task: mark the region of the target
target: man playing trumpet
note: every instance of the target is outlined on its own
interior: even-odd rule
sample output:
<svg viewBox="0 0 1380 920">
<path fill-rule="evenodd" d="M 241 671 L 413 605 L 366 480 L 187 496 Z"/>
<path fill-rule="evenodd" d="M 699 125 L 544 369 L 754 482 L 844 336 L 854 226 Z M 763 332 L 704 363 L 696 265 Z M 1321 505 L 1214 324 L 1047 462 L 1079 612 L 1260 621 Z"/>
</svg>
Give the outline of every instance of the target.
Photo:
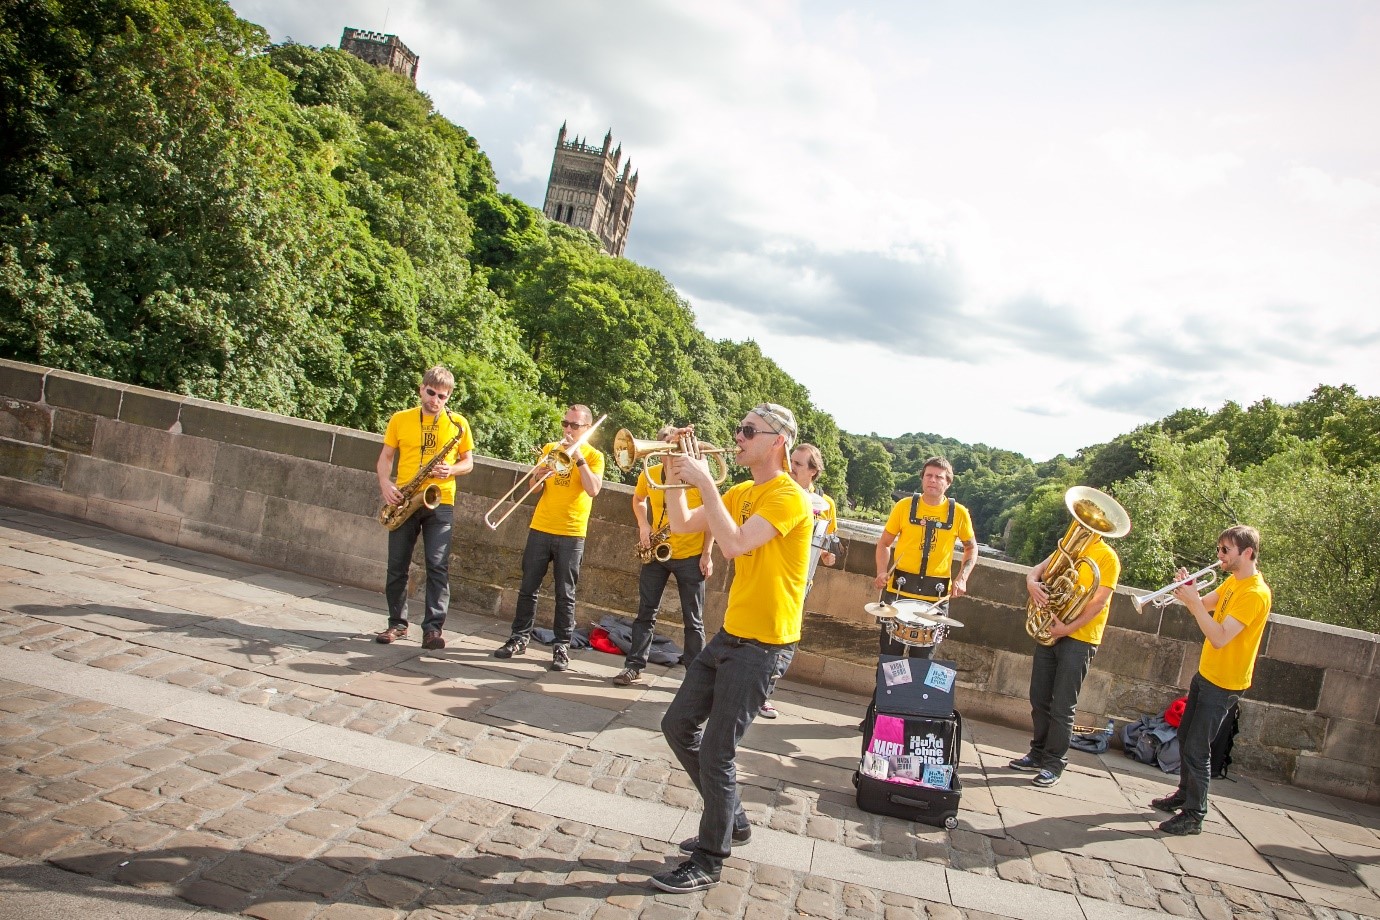
<svg viewBox="0 0 1380 920">
<path fill-rule="evenodd" d="M 1254 665 L 1272 602 L 1272 592 L 1257 569 L 1260 534 L 1253 526 L 1237 525 L 1224 530 L 1218 538 L 1217 554 L 1224 578 L 1218 588 L 1202 598 L 1182 567 L 1176 577 L 1181 583 L 1173 595 L 1187 608 L 1204 637 L 1198 670 L 1191 682 L 1185 709 L 1178 731 L 1181 757 L 1179 786 L 1172 795 L 1151 801 L 1154 809 L 1178 813 L 1159 825 L 1159 831 L 1178 836 L 1200 834 L 1206 812 L 1211 770 L 1211 744 L 1226 717 L 1252 682 Z"/>
<path fill-rule="evenodd" d="M 665 466 L 648 464 L 639 475 L 632 502 L 639 533 L 638 551 L 644 560 L 639 573 L 639 608 L 632 629 L 631 644 L 623 670 L 613 678 L 614 685 L 627 686 L 641 681 L 641 671 L 646 667 L 660 605 L 669 577 L 675 576 L 680 599 L 684 632 L 683 663 L 687 668 L 704 646 L 703 612 L 706 580 L 712 575 L 712 533 L 670 533 L 665 490 L 652 487 L 665 485 Z M 668 545 L 669 559 L 657 558 L 654 535 L 663 535 Z M 687 507 L 692 510 L 703 505 L 698 489 L 687 489 Z M 666 425 L 657 434 L 657 440 L 666 442 L 676 434 L 676 426 Z"/>
</svg>

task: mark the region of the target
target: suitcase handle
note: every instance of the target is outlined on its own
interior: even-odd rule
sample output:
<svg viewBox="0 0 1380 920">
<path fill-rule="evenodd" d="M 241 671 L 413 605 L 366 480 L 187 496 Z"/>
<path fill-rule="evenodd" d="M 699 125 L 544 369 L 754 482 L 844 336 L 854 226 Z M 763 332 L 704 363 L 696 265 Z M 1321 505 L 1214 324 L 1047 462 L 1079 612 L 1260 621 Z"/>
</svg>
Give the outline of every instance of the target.
<svg viewBox="0 0 1380 920">
<path fill-rule="evenodd" d="M 888 800 L 894 804 L 908 806 L 917 808 L 921 810 L 929 810 L 932 804 L 926 801 L 913 799 L 899 794 L 888 794 Z"/>
</svg>

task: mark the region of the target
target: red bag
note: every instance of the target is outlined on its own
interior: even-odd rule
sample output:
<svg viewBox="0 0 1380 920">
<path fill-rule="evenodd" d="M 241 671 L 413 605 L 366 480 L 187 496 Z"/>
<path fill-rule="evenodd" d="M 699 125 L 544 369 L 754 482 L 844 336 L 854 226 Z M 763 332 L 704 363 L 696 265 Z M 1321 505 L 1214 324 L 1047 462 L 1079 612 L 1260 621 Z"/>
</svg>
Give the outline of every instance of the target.
<svg viewBox="0 0 1380 920">
<path fill-rule="evenodd" d="M 1186 696 L 1177 699 L 1171 703 L 1165 711 L 1163 715 L 1165 722 L 1174 727 L 1179 727 L 1186 708 Z"/>
<path fill-rule="evenodd" d="M 591 631 L 590 636 L 590 646 L 596 650 L 612 654 L 622 655 L 623 653 L 612 640 L 609 636 L 608 632 L 602 627 L 595 626 Z"/>
</svg>

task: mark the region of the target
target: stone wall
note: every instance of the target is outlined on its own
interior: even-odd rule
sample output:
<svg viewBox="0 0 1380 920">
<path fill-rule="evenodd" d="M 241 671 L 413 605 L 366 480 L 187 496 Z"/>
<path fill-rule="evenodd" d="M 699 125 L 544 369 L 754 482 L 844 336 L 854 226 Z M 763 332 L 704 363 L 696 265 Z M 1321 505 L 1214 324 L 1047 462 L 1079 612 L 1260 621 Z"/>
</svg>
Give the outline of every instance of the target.
<svg viewBox="0 0 1380 920">
<path fill-rule="evenodd" d="M 49 511 L 156 540 L 379 591 L 383 582 L 386 532 L 373 520 L 379 503 L 373 470 L 382 440 L 376 435 L 0 360 L 0 502 Z M 1271 616 L 1234 752 L 1236 768 L 1361 801 L 1380 802 L 1380 665 L 1376 635 L 1293 619 L 1282 611 Z M 1024 567 L 983 559 L 972 579 L 973 594 L 952 604 L 952 614 L 966 624 L 940 646 L 941 657 L 957 662 L 960 707 L 971 717 L 1021 727 L 1029 726 L 1027 690 L 1031 642 L 1024 632 Z M 1079 724 L 1098 725 L 1161 710 L 1185 689 L 1196 668 L 1202 638 L 1180 606 L 1136 614 L 1128 590 L 1117 591 L 1107 632 L 1080 699 Z M 878 628 L 862 607 L 877 596 L 871 585 L 875 544 L 869 537 L 845 534 L 839 566 L 820 570 L 807 604 L 804 634 L 790 680 L 866 693 L 873 683 Z M 495 532 L 484 526 L 482 516 L 529 467 L 480 457 L 473 473 L 460 481 L 452 568 L 453 606 L 507 620 L 511 616 L 531 500 Z M 584 624 L 610 613 L 635 614 L 637 571 L 629 487 L 609 482 L 596 500 L 582 570 L 577 617 Z M 707 626 L 719 628 L 726 598 L 728 567 L 720 560 L 709 586 Z M 679 625 L 676 591 L 666 591 L 662 623 L 674 636 Z M 539 616 L 549 624 L 549 596 L 539 605 Z"/>
</svg>

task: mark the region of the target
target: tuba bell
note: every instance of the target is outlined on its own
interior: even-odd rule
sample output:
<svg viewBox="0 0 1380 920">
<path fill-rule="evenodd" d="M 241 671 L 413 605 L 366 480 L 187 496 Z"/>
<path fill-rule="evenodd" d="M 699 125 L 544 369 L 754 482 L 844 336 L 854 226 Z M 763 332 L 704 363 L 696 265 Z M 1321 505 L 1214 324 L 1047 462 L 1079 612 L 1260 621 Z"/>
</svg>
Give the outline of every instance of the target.
<svg viewBox="0 0 1380 920">
<path fill-rule="evenodd" d="M 1074 519 L 1052 555 L 1043 576 L 1048 598 L 1044 605 L 1037 605 L 1033 599 L 1027 602 L 1026 632 L 1041 645 L 1050 646 L 1055 641 L 1050 632 L 1053 622 L 1070 623 L 1078 617 L 1101 585 L 1101 575 L 1096 563 L 1085 555 L 1095 538 L 1118 538 L 1130 532 L 1131 522 L 1126 510 L 1109 495 L 1091 487 L 1075 486 L 1065 492 L 1065 503 Z M 1091 585 L 1084 587 L 1079 586 L 1079 574 L 1084 568 L 1091 573 Z"/>
</svg>

